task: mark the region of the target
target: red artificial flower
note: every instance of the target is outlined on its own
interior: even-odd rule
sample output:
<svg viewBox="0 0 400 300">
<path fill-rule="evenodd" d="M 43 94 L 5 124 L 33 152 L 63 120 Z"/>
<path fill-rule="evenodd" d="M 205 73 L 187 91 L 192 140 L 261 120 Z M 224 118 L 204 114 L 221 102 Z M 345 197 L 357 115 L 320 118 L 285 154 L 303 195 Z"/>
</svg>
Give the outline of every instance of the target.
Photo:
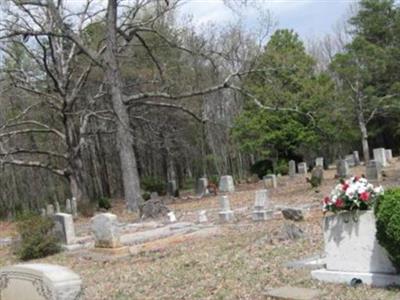
<svg viewBox="0 0 400 300">
<path fill-rule="evenodd" d="M 360 194 L 360 199 L 363 201 L 368 201 L 369 197 L 370 197 L 370 193 L 368 192 L 364 192 Z"/>
<path fill-rule="evenodd" d="M 348 189 L 349 185 L 350 184 L 344 183 L 343 184 L 342 188 L 344 192 L 345 191 Z"/>
<path fill-rule="evenodd" d="M 330 203 L 330 198 L 329 197 L 325 197 L 323 201 L 325 203 L 323 204 L 327 204 L 326 205 Z"/>
<path fill-rule="evenodd" d="M 354 182 L 356 182 L 361 178 L 359 176 L 355 176 L 354 178 Z"/>
<path fill-rule="evenodd" d="M 337 208 L 342 208 L 344 205 L 344 201 L 343 200 L 339 198 L 339 199 L 336 200 L 336 204 L 335 204 Z"/>
</svg>

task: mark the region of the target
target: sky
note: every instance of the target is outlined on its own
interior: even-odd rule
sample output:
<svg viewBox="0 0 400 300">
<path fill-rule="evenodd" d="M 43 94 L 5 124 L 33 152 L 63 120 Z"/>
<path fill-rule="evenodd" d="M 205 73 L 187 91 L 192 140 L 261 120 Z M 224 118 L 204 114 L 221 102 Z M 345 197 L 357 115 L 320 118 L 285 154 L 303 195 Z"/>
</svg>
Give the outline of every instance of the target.
<svg viewBox="0 0 400 300">
<path fill-rule="evenodd" d="M 293 29 L 305 40 L 324 36 L 327 33 L 332 32 L 334 26 L 349 15 L 349 7 L 356 2 L 353 0 L 259 0 L 258 5 L 263 9 L 268 9 L 277 25 L 277 28 L 286 28 Z M 233 12 L 225 6 L 222 0 L 186 0 L 186 4 L 181 7 L 181 15 L 191 15 L 196 25 L 200 26 L 212 21 L 217 24 L 223 24 L 234 20 L 235 17 Z M 241 9 L 245 23 L 250 30 L 256 23 L 257 13 L 258 9 L 251 8 L 251 4 L 249 7 Z"/>
</svg>

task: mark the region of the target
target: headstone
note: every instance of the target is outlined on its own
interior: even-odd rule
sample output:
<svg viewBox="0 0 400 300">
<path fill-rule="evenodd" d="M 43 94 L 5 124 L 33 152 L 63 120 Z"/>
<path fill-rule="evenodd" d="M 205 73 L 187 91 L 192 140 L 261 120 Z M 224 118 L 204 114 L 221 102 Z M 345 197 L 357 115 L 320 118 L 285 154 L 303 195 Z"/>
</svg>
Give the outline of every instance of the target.
<svg viewBox="0 0 400 300">
<path fill-rule="evenodd" d="M 0 299 L 5 300 L 75 300 L 82 299 L 82 282 L 79 276 L 68 268 L 62 266 L 47 264 L 37 264 L 31 263 L 29 264 L 18 264 L 0 269 Z"/>
<path fill-rule="evenodd" d="M 94 216 L 91 220 L 91 228 L 94 235 L 95 241 L 95 247 L 102 248 L 117 248 L 121 246 L 120 241 L 120 232 L 119 228 L 117 224 L 117 216 L 113 214 L 109 213 L 104 213 Z"/>
<path fill-rule="evenodd" d="M 45 208 L 41 208 L 40 210 L 40 214 L 42 217 L 46 217 L 46 209 Z"/>
<path fill-rule="evenodd" d="M 322 157 L 317 157 L 315 161 L 315 165 L 318 166 L 322 167 L 323 169 L 324 165 L 324 158 Z"/>
<path fill-rule="evenodd" d="M 307 164 L 304 162 L 302 162 L 298 164 L 298 173 L 303 175 L 307 174 Z"/>
<path fill-rule="evenodd" d="M 386 153 L 384 148 L 376 148 L 378 149 L 374 149 L 373 152 L 374 160 L 379 163 L 380 163 L 382 167 L 386 167 L 388 164 L 387 160 L 386 159 Z"/>
<path fill-rule="evenodd" d="M 255 196 L 255 200 L 254 209 L 252 215 L 253 220 L 256 221 L 262 221 L 266 220 L 272 216 L 272 212 L 268 212 L 266 209 L 268 198 L 268 192 L 265 188 L 264 190 L 260 190 L 256 191 Z"/>
<path fill-rule="evenodd" d="M 290 160 L 288 164 L 289 164 L 289 175 L 290 177 L 294 177 L 296 174 L 296 164 L 294 160 Z"/>
<path fill-rule="evenodd" d="M 71 202 L 72 215 L 75 219 L 78 215 L 77 201 L 75 197 L 72 197 Z"/>
<path fill-rule="evenodd" d="M 234 212 L 231 210 L 228 196 L 224 195 L 222 197 L 221 195 L 220 202 L 221 210 L 219 213 L 219 215 L 220 221 L 224 222 L 228 222 L 233 220 L 234 218 Z"/>
<path fill-rule="evenodd" d="M 379 181 L 382 179 L 381 176 L 381 165 L 377 162 L 375 160 L 371 160 L 366 163 L 366 176 L 368 180 L 375 180 Z"/>
<path fill-rule="evenodd" d="M 313 186 L 311 187 L 317 187 L 321 185 L 323 180 L 323 172 L 324 174 L 323 167 L 321 166 L 315 166 L 311 172 L 311 178 L 309 181 L 307 177 L 307 181 Z"/>
<path fill-rule="evenodd" d="M 336 164 L 337 172 L 337 176 L 341 178 L 345 178 L 349 176 L 350 174 L 349 166 L 347 161 L 342 159 L 341 159 L 337 161 L 337 166 Z"/>
<path fill-rule="evenodd" d="M 393 159 L 392 150 L 390 149 L 385 149 L 385 154 L 387 162 L 391 162 Z"/>
<path fill-rule="evenodd" d="M 54 206 L 52 204 L 48 204 L 46 207 L 46 215 L 49 216 L 53 216 L 54 214 Z"/>
<path fill-rule="evenodd" d="M 283 215 L 285 219 L 296 221 L 300 221 L 304 219 L 303 213 L 301 209 L 291 208 L 284 208 L 286 209 L 282 209 L 282 215 Z"/>
<path fill-rule="evenodd" d="M 150 199 L 155 199 L 159 198 L 159 194 L 156 192 L 152 192 L 150 195 Z"/>
<path fill-rule="evenodd" d="M 177 197 L 179 196 L 179 192 L 177 186 L 176 180 L 169 180 L 167 184 L 167 191 L 168 195 L 173 197 Z"/>
<path fill-rule="evenodd" d="M 207 178 L 200 178 L 197 180 L 196 189 L 196 195 L 200 197 L 205 196 L 207 194 L 207 190 L 208 182 Z"/>
<path fill-rule="evenodd" d="M 263 177 L 264 187 L 268 189 L 269 188 L 277 188 L 277 178 L 275 174 L 268 174 Z"/>
<path fill-rule="evenodd" d="M 347 156 L 346 154 L 345 159 L 347 162 L 349 166 L 350 167 L 354 167 L 356 165 L 354 159 L 354 155 L 352 154 L 348 155 Z"/>
<path fill-rule="evenodd" d="M 67 245 L 72 244 L 75 242 L 75 233 L 73 219 L 72 215 L 63 213 L 56 213 L 53 217 L 54 223 L 55 221 L 55 225 L 54 229 L 58 238 L 59 238 L 62 243 Z"/>
<path fill-rule="evenodd" d="M 234 192 L 235 190 L 234 184 L 233 177 L 229 175 L 225 175 L 220 178 L 219 185 L 219 190 L 222 192 Z"/>
<path fill-rule="evenodd" d="M 360 163 L 359 152 L 357 151 L 353 151 L 353 156 L 354 162 L 356 166 L 360 165 Z"/>
<path fill-rule="evenodd" d="M 151 218 L 156 218 L 164 216 L 170 211 L 168 207 L 164 204 L 161 198 L 157 197 L 158 198 L 152 198 L 139 205 L 140 216 L 142 219 Z"/>
<path fill-rule="evenodd" d="M 204 223 L 208 222 L 208 219 L 206 214 L 206 210 L 203 210 L 199 211 L 198 215 L 198 219 L 199 223 Z"/>
<path fill-rule="evenodd" d="M 169 219 L 169 222 L 173 223 L 177 221 L 177 219 L 174 212 L 173 211 L 169 211 L 167 215 Z"/>
<path fill-rule="evenodd" d="M 55 211 L 56 213 L 60 213 L 61 212 L 60 209 L 60 205 L 58 201 L 55 201 Z"/>
<path fill-rule="evenodd" d="M 72 210 L 71 201 L 70 199 L 66 199 L 65 208 L 66 213 L 71 214 L 72 214 Z"/>
</svg>

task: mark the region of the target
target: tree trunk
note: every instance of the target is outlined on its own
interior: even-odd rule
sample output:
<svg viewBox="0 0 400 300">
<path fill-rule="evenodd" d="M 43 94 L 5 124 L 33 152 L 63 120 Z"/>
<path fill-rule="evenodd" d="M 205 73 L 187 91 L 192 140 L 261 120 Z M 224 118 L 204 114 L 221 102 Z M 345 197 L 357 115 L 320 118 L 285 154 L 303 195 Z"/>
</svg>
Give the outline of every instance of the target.
<svg viewBox="0 0 400 300">
<path fill-rule="evenodd" d="M 361 132 L 362 146 L 364 161 L 367 162 L 370 160 L 369 151 L 368 136 L 368 132 L 366 124 L 363 113 L 359 111 L 358 115 L 358 119 L 359 127 Z"/>
<path fill-rule="evenodd" d="M 117 8 L 117 0 L 108 0 L 107 14 L 106 61 L 106 75 L 108 83 L 110 87 L 111 98 L 114 111 L 118 118 L 117 127 L 117 143 L 121 166 L 125 200 L 127 204 L 128 209 L 134 211 L 138 209 L 139 202 L 141 201 L 139 176 L 138 175 L 136 159 L 133 147 L 133 136 L 130 127 L 129 116 L 127 107 L 123 104 L 122 85 L 122 81 L 117 60 L 117 37 L 116 30 Z"/>
</svg>

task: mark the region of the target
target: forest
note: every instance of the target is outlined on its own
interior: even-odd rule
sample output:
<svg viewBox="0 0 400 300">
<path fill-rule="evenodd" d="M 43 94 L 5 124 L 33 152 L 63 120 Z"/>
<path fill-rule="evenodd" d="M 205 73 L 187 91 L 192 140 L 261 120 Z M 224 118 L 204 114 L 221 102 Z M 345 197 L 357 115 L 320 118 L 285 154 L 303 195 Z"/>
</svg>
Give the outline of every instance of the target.
<svg viewBox="0 0 400 300">
<path fill-rule="evenodd" d="M 266 13 L 260 15 L 257 30 L 248 30 L 239 19 L 221 28 L 210 25 L 202 30 L 197 29 L 191 21 L 178 19 L 179 0 L 146 0 L 124 1 L 110 0 L 102 6 L 95 0 L 86 0 L 73 7 L 61 0 L 9 0 L 0 3 L 0 217 L 9 218 L 25 210 L 37 210 L 54 201 L 64 203 L 66 198 L 75 197 L 82 209 L 98 203 L 99 199 L 124 198 L 129 209 L 135 211 L 142 202 L 144 191 L 165 192 L 166 183 L 175 179 L 181 189 L 193 188 L 198 177 L 206 176 L 212 181 L 223 175 L 232 175 L 237 181 L 245 180 L 254 174 L 262 176 L 268 171 L 278 174 L 287 174 L 289 160 L 306 161 L 311 167 L 316 156 L 323 156 L 328 164 L 357 149 L 364 161 L 368 161 L 374 147 L 392 148 L 395 155 L 399 154 L 400 116 L 400 7 L 392 0 L 362 0 L 332 33 L 321 38 L 305 41 L 293 30 L 275 26 L 272 17 Z M 248 2 L 231 8 L 239 11 Z"/>
</svg>

